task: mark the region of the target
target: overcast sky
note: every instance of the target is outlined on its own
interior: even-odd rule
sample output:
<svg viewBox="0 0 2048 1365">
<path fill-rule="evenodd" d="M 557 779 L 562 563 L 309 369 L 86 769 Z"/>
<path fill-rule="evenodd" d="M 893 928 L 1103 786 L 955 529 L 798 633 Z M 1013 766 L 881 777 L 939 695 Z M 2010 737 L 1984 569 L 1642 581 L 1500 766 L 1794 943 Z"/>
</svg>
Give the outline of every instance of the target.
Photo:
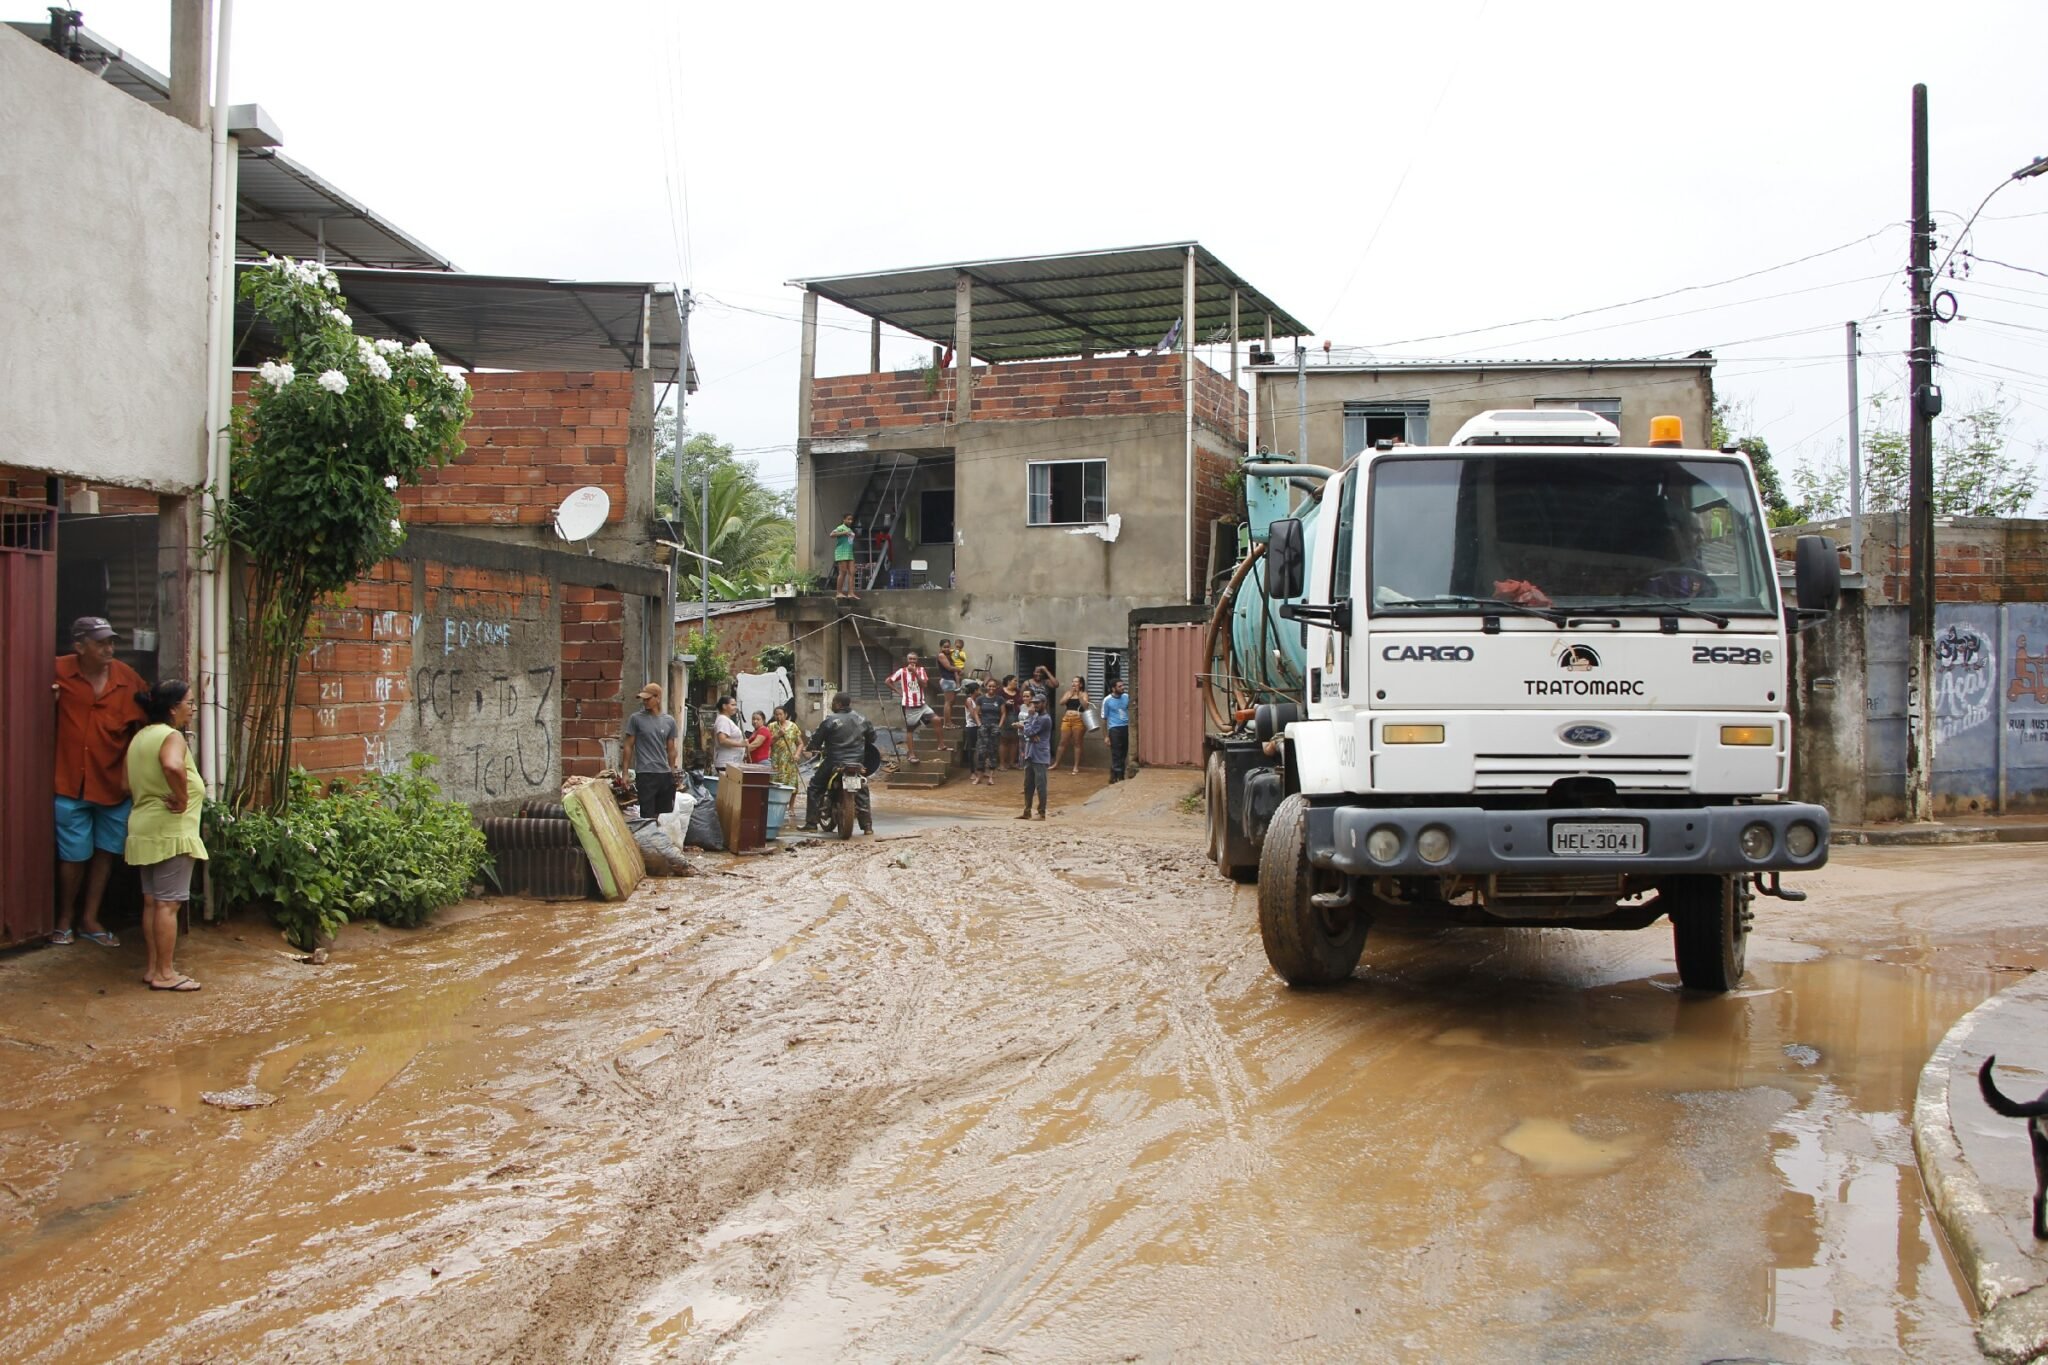
<svg viewBox="0 0 2048 1365">
<path fill-rule="evenodd" d="M 1718 394 L 1742 406 L 1784 464 L 1841 455 L 1846 431 L 1844 321 L 1867 318 L 1863 393 L 1902 394 L 1910 85 L 1930 85 L 1933 200 L 1946 246 L 1985 192 L 2048 148 L 2048 89 L 2038 59 L 2048 13 L 2036 3 L 1852 4 L 1437 3 L 1270 6 L 681 5 L 359 0 L 344 6 L 241 0 L 233 19 L 232 98 L 264 104 L 283 130 L 287 153 L 469 270 L 596 279 L 677 280 L 698 293 L 692 336 L 703 382 L 688 425 L 734 442 L 783 487 L 792 480 L 799 276 L 1195 239 L 1333 343 L 1395 356 L 1608 357 L 1715 351 Z M 1949 410 L 2001 393 L 2026 448 L 2048 440 L 2048 274 L 2048 211 L 2048 176 L 2004 187 L 1963 245 L 1982 258 L 1953 289 L 1963 317 L 1938 331 Z M 163 70 L 168 58 L 168 0 L 78 0 L 89 28 Z M 825 304 L 821 373 L 866 368 L 866 321 Z M 1813 255 L 1782 270 L 1592 316 L 1443 338 L 1726 280 Z M 885 341 L 884 364 L 910 361 L 921 343 Z"/>
</svg>

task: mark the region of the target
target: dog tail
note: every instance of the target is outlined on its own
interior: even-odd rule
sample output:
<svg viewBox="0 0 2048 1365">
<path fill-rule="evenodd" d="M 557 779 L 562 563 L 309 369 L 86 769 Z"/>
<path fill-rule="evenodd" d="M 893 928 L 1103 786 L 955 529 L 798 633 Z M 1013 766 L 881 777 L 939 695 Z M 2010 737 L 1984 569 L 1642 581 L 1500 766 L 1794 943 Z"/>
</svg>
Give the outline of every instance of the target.
<svg viewBox="0 0 2048 1365">
<path fill-rule="evenodd" d="M 2013 1118 L 2034 1118 L 2048 1116 L 2048 1096 L 2023 1104 L 2006 1097 L 1996 1086 L 1993 1075 L 1996 1058 L 1994 1054 L 1985 1060 L 1978 1073 L 1981 1091 L 1987 1106 L 2000 1115 Z"/>
</svg>

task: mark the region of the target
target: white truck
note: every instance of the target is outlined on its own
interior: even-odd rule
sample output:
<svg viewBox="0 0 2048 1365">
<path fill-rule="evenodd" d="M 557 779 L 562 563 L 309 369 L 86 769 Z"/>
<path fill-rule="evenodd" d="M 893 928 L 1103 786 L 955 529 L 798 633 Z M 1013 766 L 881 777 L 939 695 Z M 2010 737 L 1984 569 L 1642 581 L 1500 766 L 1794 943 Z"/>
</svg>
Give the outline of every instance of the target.
<svg viewBox="0 0 2048 1365">
<path fill-rule="evenodd" d="M 1218 612 L 1231 637 L 1213 665 L 1232 674 L 1228 729 L 1208 738 L 1209 850 L 1226 873 L 1256 879 L 1261 936 L 1272 968 L 1293 986 L 1331 984 L 1354 972 L 1374 921 L 1401 915 L 1439 923 L 1637 929 L 1669 915 L 1683 985 L 1723 993 L 1741 980 L 1755 894 L 1804 899 L 1779 877 L 1826 863 L 1830 822 L 1824 807 L 1790 802 L 1789 632 L 1833 609 L 1841 584 L 1835 548 L 1820 537 L 1802 537 L 1795 556 L 1796 605 L 1783 602 L 1762 504 L 1748 461 L 1738 453 L 1683 448 L 1678 418 L 1657 417 L 1649 447 L 1621 448 L 1615 425 L 1590 412 L 1546 410 L 1488 412 L 1466 424 L 1448 446 L 1369 449 L 1333 474 L 1306 466 L 1246 463 L 1254 545 Z M 1290 515 L 1259 516 L 1259 503 L 1278 510 L 1317 474 L 1328 478 Z"/>
</svg>

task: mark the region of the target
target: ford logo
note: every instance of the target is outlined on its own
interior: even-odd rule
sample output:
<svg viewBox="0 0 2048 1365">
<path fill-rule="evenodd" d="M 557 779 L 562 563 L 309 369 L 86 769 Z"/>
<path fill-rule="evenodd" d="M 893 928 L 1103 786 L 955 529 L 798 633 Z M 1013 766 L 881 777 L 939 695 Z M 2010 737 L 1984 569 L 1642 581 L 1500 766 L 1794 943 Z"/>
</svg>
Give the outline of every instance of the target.
<svg viewBox="0 0 2048 1365">
<path fill-rule="evenodd" d="M 1613 737 L 1611 731 L 1604 727 L 1593 724 L 1577 724 L 1565 728 L 1560 733 L 1560 738 L 1567 744 L 1584 747 L 1596 746 L 1610 741 Z"/>
</svg>

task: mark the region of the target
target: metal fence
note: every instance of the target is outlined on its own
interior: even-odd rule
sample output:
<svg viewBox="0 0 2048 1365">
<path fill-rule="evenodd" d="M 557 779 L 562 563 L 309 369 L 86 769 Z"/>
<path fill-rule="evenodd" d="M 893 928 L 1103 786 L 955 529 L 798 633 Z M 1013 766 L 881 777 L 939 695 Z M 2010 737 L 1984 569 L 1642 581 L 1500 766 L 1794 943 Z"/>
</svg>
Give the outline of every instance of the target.
<svg viewBox="0 0 2048 1365">
<path fill-rule="evenodd" d="M 1941 809 L 1990 811 L 2048 808 L 2048 603 L 1974 604 L 1943 603 L 1936 607 L 1935 636 L 1933 797 Z M 1870 609 L 1866 634 L 1867 686 L 1866 790 L 1873 799 L 1904 798 L 1908 742 L 1909 653 L 1908 612 L 1903 606 Z"/>
</svg>

